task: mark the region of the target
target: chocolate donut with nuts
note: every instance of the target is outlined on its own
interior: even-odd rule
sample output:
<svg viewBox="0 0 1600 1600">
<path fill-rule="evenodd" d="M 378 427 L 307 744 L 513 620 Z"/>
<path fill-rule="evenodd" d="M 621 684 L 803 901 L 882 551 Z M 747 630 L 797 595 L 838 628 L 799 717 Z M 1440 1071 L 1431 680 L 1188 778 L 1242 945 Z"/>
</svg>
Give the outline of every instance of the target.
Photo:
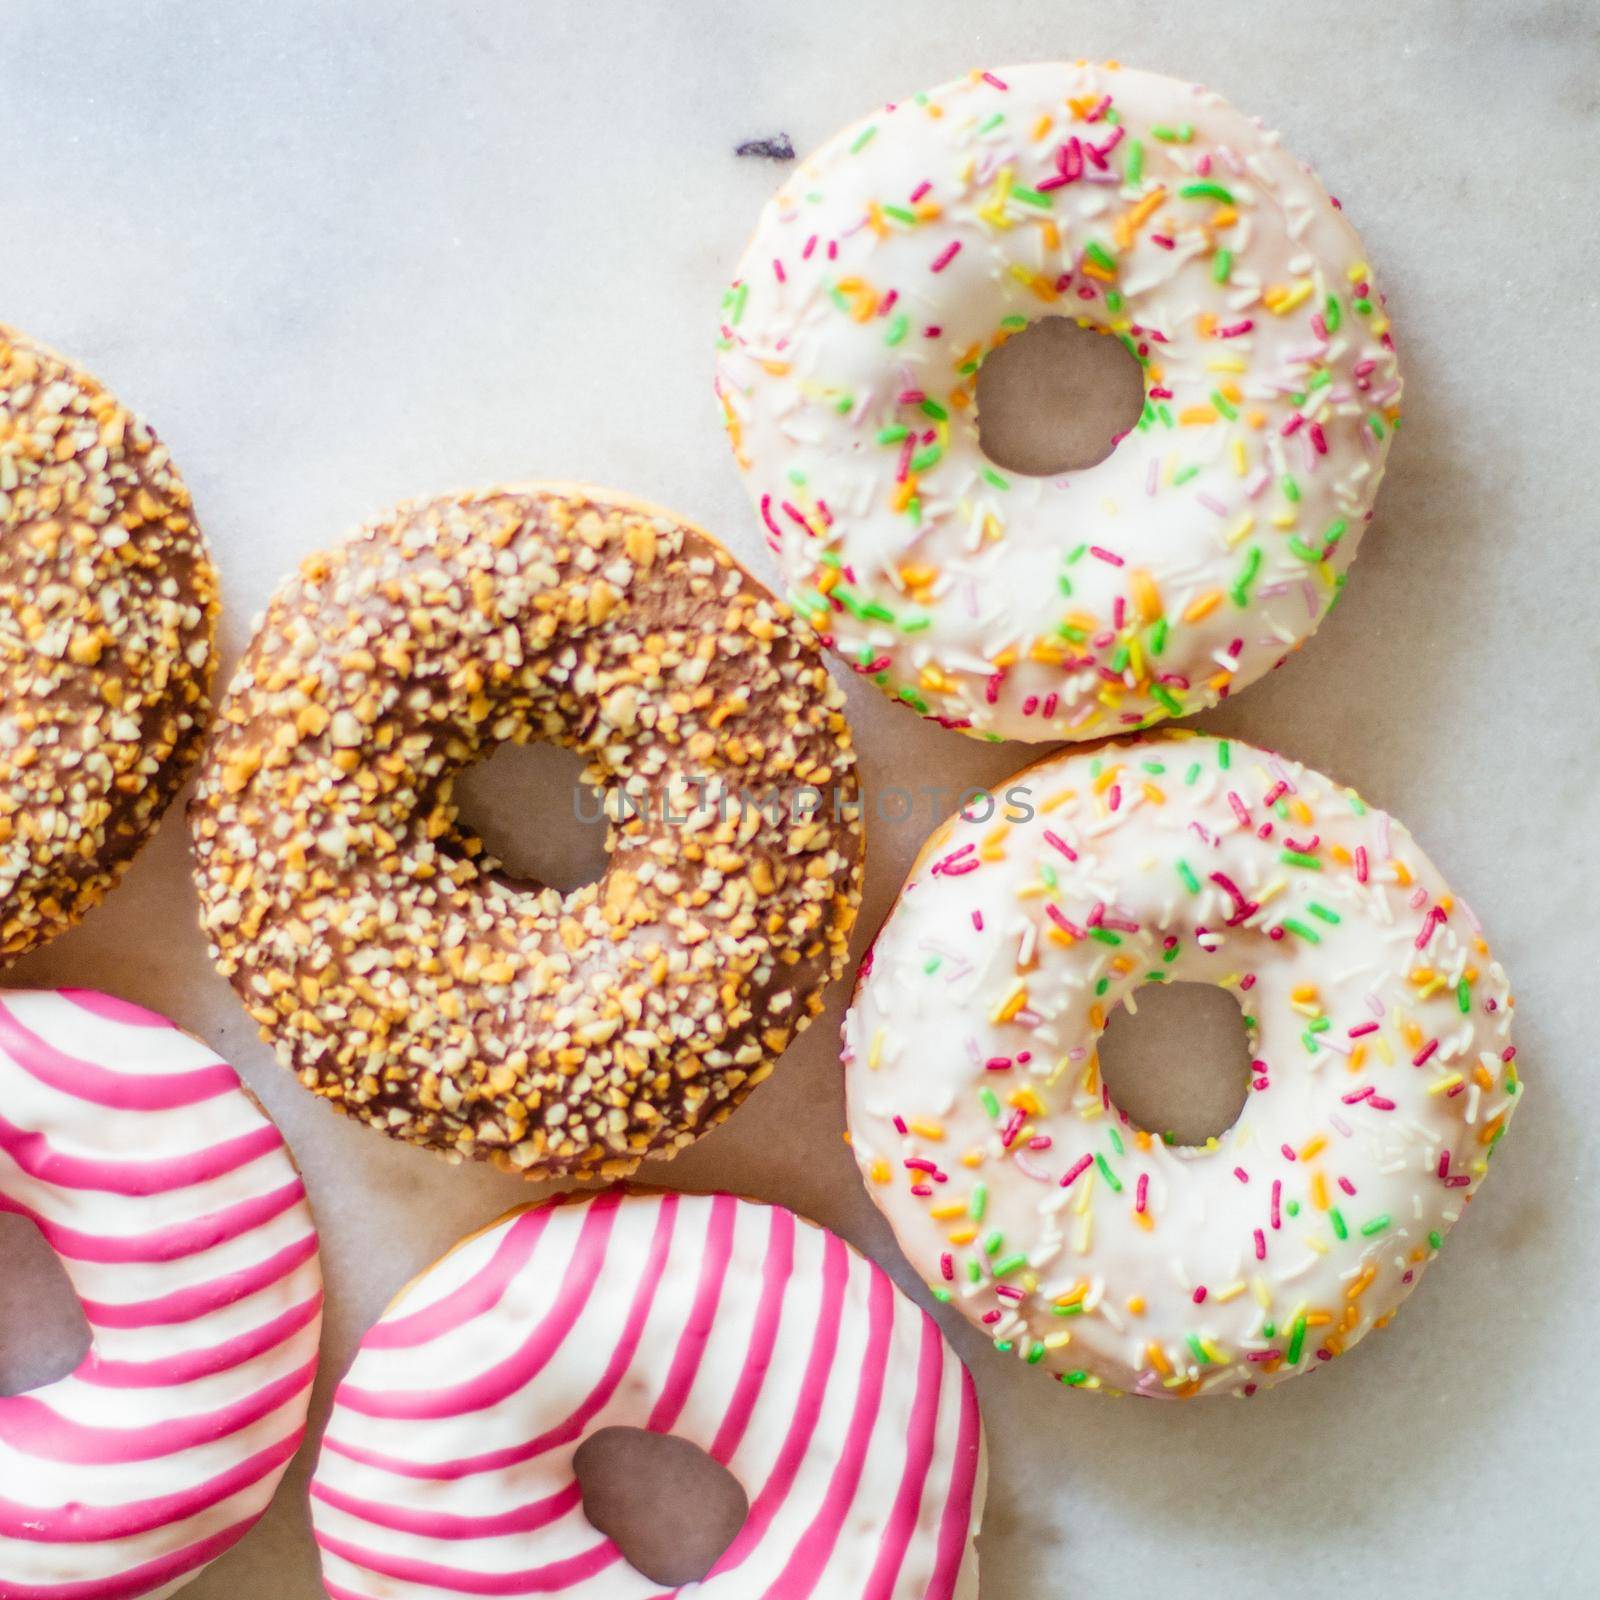
<svg viewBox="0 0 1600 1600">
<path fill-rule="evenodd" d="M 10 328 L 0 325 L 0 964 L 6 964 L 76 923 L 114 885 L 153 830 L 198 757 L 208 709 L 218 585 L 187 490 L 157 435 L 80 368 Z"/>
<path fill-rule="evenodd" d="M 378 517 L 333 551 L 310 557 L 273 598 L 224 699 L 190 812 L 203 924 L 216 959 L 285 1065 L 335 1106 L 398 1138 L 456 1158 L 479 1157 L 529 1177 L 625 1175 L 647 1156 L 679 1151 L 730 1113 L 823 1006 L 823 989 L 841 969 L 859 902 L 863 843 L 854 756 L 842 698 L 805 629 L 712 538 L 666 511 L 586 487 L 500 487 L 405 505 Z M 507 876 L 456 816 L 453 778 L 505 741 L 553 740 L 589 757 L 584 776 L 606 794 L 609 864 L 600 880 L 568 894 Z"/>
</svg>

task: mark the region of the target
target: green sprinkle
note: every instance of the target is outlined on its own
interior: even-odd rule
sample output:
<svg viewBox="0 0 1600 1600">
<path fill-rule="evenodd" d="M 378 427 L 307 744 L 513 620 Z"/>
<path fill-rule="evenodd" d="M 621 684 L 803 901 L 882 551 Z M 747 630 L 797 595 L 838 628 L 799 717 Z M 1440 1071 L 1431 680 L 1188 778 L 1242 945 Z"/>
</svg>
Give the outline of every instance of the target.
<svg viewBox="0 0 1600 1600">
<path fill-rule="evenodd" d="M 1233 205 L 1236 199 L 1229 190 L 1218 183 L 1206 181 L 1187 184 L 1179 189 L 1180 197 L 1187 199 L 1212 199 L 1226 205 Z"/>
<path fill-rule="evenodd" d="M 995 1278 L 1003 1278 L 1020 1269 L 1027 1264 L 1027 1255 L 1022 1252 L 1015 1252 L 994 1263 L 992 1271 Z"/>
<path fill-rule="evenodd" d="M 914 226 L 918 219 L 913 211 L 899 206 L 888 204 L 883 204 L 879 207 L 883 214 L 908 226 Z"/>
<path fill-rule="evenodd" d="M 977 131 L 981 134 L 991 131 L 1005 121 L 1004 113 L 996 112 L 983 122 L 979 127 Z"/>
<path fill-rule="evenodd" d="M 1114 1191 L 1120 1193 L 1123 1188 L 1121 1181 L 1112 1170 L 1102 1154 L 1097 1153 L 1095 1157 L 1096 1164 L 1103 1176 Z"/>
<path fill-rule="evenodd" d="M 896 346 L 904 339 L 909 327 L 908 315 L 902 312 L 895 314 L 890 323 L 885 336 L 885 343 L 889 346 Z"/>
<path fill-rule="evenodd" d="M 1287 1353 L 1287 1361 L 1292 1366 L 1299 1362 L 1303 1347 L 1307 1323 L 1306 1317 L 1302 1315 L 1295 1319 Z"/>
<path fill-rule="evenodd" d="M 1459 981 L 1456 991 L 1456 998 L 1459 1011 L 1464 1014 L 1469 1013 L 1471 1003 L 1470 986 L 1464 977 Z"/>
<path fill-rule="evenodd" d="M 1088 1381 L 1088 1373 L 1082 1370 L 1075 1370 L 1061 1375 L 1060 1382 L 1068 1386 L 1081 1386 Z"/>
<path fill-rule="evenodd" d="M 1191 1352 L 1200 1364 L 1211 1364 L 1210 1358 L 1206 1353 L 1197 1335 L 1193 1332 L 1189 1332 L 1186 1336 L 1186 1342 Z"/>
<path fill-rule="evenodd" d="M 904 425 L 897 424 L 884 427 L 876 436 L 876 442 L 881 445 L 891 445 L 902 441 L 908 436 L 910 429 Z"/>
<path fill-rule="evenodd" d="M 930 1291 L 934 1299 L 942 1304 L 950 1304 L 953 1298 L 952 1292 L 947 1288 L 942 1286 L 930 1286 Z"/>
<path fill-rule="evenodd" d="M 1075 1300 L 1064 1304 L 1058 1304 L 1052 1307 L 1053 1315 L 1063 1318 L 1082 1314 L 1085 1309 L 1081 1300 Z"/>
<path fill-rule="evenodd" d="M 1106 271 L 1113 272 L 1117 270 L 1117 263 L 1114 257 L 1097 242 L 1091 241 L 1085 249 L 1085 256 L 1092 262 Z"/>
<path fill-rule="evenodd" d="M 1291 477 L 1285 477 L 1282 481 L 1281 488 L 1285 498 L 1292 502 L 1298 503 L 1301 498 L 1301 491 L 1295 479 Z"/>
<path fill-rule="evenodd" d="M 924 631 L 931 626 L 932 616 L 922 616 L 903 619 L 901 626 L 903 632 L 912 633 Z"/>
<path fill-rule="evenodd" d="M 1248 589 L 1258 572 L 1262 562 L 1262 551 L 1258 545 L 1252 545 L 1247 552 L 1241 574 L 1232 587 L 1231 595 L 1236 605 L 1242 609 L 1248 605 Z"/>
<path fill-rule="evenodd" d="M 1296 1200 L 1289 1200 L 1285 1206 L 1285 1210 L 1288 1216 L 1292 1218 L 1297 1217 L 1300 1211 L 1300 1203 Z"/>
<path fill-rule="evenodd" d="M 1323 864 L 1315 857 L 1300 851 L 1285 849 L 1279 852 L 1279 861 L 1308 870 L 1321 871 Z"/>
<path fill-rule="evenodd" d="M 1179 716 L 1183 714 L 1183 707 L 1171 690 L 1164 685 L 1158 683 L 1151 685 L 1150 693 L 1172 716 Z"/>
<path fill-rule="evenodd" d="M 922 715 L 927 715 L 928 709 L 927 703 L 915 690 L 908 686 L 903 686 L 897 692 L 898 698 L 910 705 Z"/>
<path fill-rule="evenodd" d="M 1178 470 L 1173 474 L 1172 483 L 1174 487 L 1183 485 L 1199 474 L 1200 468 L 1196 465 L 1190 465 Z"/>
<path fill-rule="evenodd" d="M 937 465 L 943 454 L 943 447 L 936 443 L 927 446 L 913 455 L 908 465 L 911 472 L 920 474 Z"/>
<path fill-rule="evenodd" d="M 1340 305 L 1336 296 L 1330 294 L 1326 297 L 1324 309 L 1324 320 L 1326 328 L 1329 334 L 1337 332 L 1340 326 L 1342 315 Z"/>
<path fill-rule="evenodd" d="M 849 147 L 849 152 L 853 154 L 857 153 L 872 139 L 876 132 L 876 124 L 867 127 L 852 143 Z"/>
<path fill-rule="evenodd" d="M 1336 1207 L 1329 1211 L 1329 1218 L 1337 1239 L 1344 1240 L 1348 1238 L 1348 1229 L 1345 1221 L 1341 1213 Z"/>
<path fill-rule="evenodd" d="M 1152 625 L 1149 638 L 1149 649 L 1152 654 L 1158 656 L 1162 654 L 1167 642 L 1169 631 L 1169 621 L 1164 615 Z"/>
<path fill-rule="evenodd" d="M 1119 1134 L 1115 1128 L 1108 1129 L 1110 1140 L 1116 1154 L 1120 1156 L 1125 1154 L 1125 1148 Z"/>
<path fill-rule="evenodd" d="M 1007 491 L 1011 488 L 1010 482 L 986 465 L 982 470 L 982 477 L 994 487 L 1003 491 Z"/>
<path fill-rule="evenodd" d="M 1217 758 L 1219 769 L 1228 770 L 1231 764 L 1231 746 L 1229 741 L 1221 740 L 1217 747 Z"/>
<path fill-rule="evenodd" d="M 1122 942 L 1120 935 L 1110 930 L 1098 926 L 1090 930 L 1090 935 L 1102 943 L 1112 946 L 1119 946 Z"/>
<path fill-rule="evenodd" d="M 1192 869 L 1186 861 L 1180 858 L 1175 864 L 1178 874 L 1190 893 L 1195 894 L 1200 892 L 1201 886 Z"/>
<path fill-rule="evenodd" d="M 1321 552 L 1313 549 L 1304 543 L 1296 536 L 1291 536 L 1288 542 L 1290 550 L 1300 559 L 1309 564 L 1315 564 L 1323 558 Z"/>
<path fill-rule="evenodd" d="M 1010 197 L 1029 205 L 1047 209 L 1051 207 L 1052 201 L 1049 195 L 1028 187 L 1014 186 L 1009 192 Z"/>
<path fill-rule="evenodd" d="M 981 1222 L 986 1212 L 988 1193 L 986 1185 L 982 1183 L 976 1183 L 970 1197 L 968 1209 L 970 1218 L 976 1222 Z"/>
<path fill-rule="evenodd" d="M 1035 1342 L 1029 1351 L 1026 1359 L 1029 1365 L 1038 1365 L 1046 1353 L 1046 1348 L 1043 1342 Z"/>
<path fill-rule="evenodd" d="M 991 1089 L 985 1087 L 979 1090 L 980 1101 L 991 1119 L 997 1119 L 1001 1113 L 1001 1107 L 997 1097 Z"/>
<path fill-rule="evenodd" d="M 1194 131 L 1192 125 L 1185 124 L 1175 129 L 1167 126 L 1152 127 L 1151 132 L 1153 137 L 1162 142 L 1187 144 L 1192 140 Z"/>
<path fill-rule="evenodd" d="M 921 403 L 920 408 L 924 414 L 938 421 L 948 421 L 948 412 L 942 405 L 930 398 L 924 398 Z"/>
<path fill-rule="evenodd" d="M 1363 1236 L 1370 1237 L 1386 1230 L 1391 1225 L 1391 1217 L 1387 1214 L 1380 1214 L 1362 1225 L 1360 1231 Z"/>
<path fill-rule="evenodd" d="M 731 311 L 729 321 L 736 326 L 740 321 L 744 312 L 748 293 L 748 283 L 742 281 L 730 293 Z"/>
<path fill-rule="evenodd" d="M 1228 420 L 1237 420 L 1238 414 L 1237 409 L 1223 397 L 1219 390 L 1212 390 L 1209 397 L 1217 411 Z"/>
<path fill-rule="evenodd" d="M 1143 174 L 1143 145 L 1137 140 L 1131 141 L 1124 174 L 1125 184 L 1136 187 L 1141 183 Z"/>
<path fill-rule="evenodd" d="M 1230 250 L 1222 248 L 1217 250 L 1213 258 L 1211 277 L 1215 283 L 1226 284 L 1229 280 L 1234 257 Z"/>
<path fill-rule="evenodd" d="M 984 1253 L 990 1256 L 997 1256 L 1003 1245 L 1003 1235 L 997 1231 L 993 1231 L 983 1241 L 982 1246 Z"/>
<path fill-rule="evenodd" d="M 1431 1230 L 1428 1235 L 1428 1240 L 1431 1247 L 1436 1250 L 1442 1246 L 1442 1234 L 1436 1230 Z"/>
<path fill-rule="evenodd" d="M 1286 930 L 1295 934 L 1313 944 L 1320 944 L 1322 938 L 1316 931 L 1294 919 L 1285 918 L 1281 925 Z"/>
<path fill-rule="evenodd" d="M 1339 914 L 1317 902 L 1307 902 L 1307 909 L 1312 915 L 1327 923 L 1337 925 L 1343 920 Z"/>
<path fill-rule="evenodd" d="M 1202 767 L 1199 762 L 1193 762 L 1187 770 L 1184 781 L 1187 786 L 1192 786 L 1201 777 Z M 872 659 L 868 653 L 868 659 Z"/>
</svg>

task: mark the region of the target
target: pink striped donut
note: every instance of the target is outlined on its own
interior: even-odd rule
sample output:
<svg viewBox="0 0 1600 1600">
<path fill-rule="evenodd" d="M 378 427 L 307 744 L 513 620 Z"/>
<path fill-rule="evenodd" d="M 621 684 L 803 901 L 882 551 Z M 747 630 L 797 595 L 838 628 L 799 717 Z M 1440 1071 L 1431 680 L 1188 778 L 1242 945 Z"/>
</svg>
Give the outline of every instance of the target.
<svg viewBox="0 0 1600 1600">
<path fill-rule="evenodd" d="M 64 1265 L 93 1335 L 89 1353 L 75 1372 L 51 1386 L 0 1401 L 0 1595 L 6 1600 L 123 1600 L 170 1595 L 240 1539 L 262 1514 L 301 1439 L 316 1366 L 322 1295 L 317 1239 L 302 1183 L 282 1137 L 227 1064 L 205 1045 L 144 1009 L 89 990 L 0 992 L 0 1208 L 32 1220 Z"/>
<path fill-rule="evenodd" d="M 368 1333 L 337 1396 L 310 1493 L 326 1588 L 334 1600 L 420 1600 L 424 1596 L 565 1596 L 569 1600 L 670 1600 L 585 1520 L 572 1460 L 586 1436 L 612 1425 L 678 1435 L 692 1441 L 739 1478 L 751 1501 L 745 1525 L 705 1579 L 670 1593 L 713 1600 L 968 1600 L 977 1593 L 976 1537 L 986 1481 L 981 1426 L 971 1381 L 933 1323 L 881 1271 L 834 1236 L 786 1211 L 733 1197 L 609 1192 L 516 1211 L 462 1244 L 408 1288 Z"/>
</svg>

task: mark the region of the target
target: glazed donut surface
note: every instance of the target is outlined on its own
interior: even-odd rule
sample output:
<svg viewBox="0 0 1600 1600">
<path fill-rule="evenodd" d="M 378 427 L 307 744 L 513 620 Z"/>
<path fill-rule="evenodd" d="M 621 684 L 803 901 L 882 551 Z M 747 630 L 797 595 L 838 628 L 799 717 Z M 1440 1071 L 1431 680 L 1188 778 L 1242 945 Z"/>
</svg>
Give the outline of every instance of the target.
<svg viewBox="0 0 1600 1600">
<path fill-rule="evenodd" d="M 87 990 L 0 992 L 0 1210 L 32 1219 L 64 1267 L 90 1327 L 90 1352 L 73 1374 L 37 1390 L 0 1400 L 0 1594 L 7 1600 L 123 1600 L 171 1594 L 244 1536 L 264 1511 L 301 1440 L 316 1366 L 322 1297 L 317 1238 L 300 1177 L 279 1133 L 233 1072 L 209 1047 L 138 1006 Z"/>
<path fill-rule="evenodd" d="M 853 1148 L 870 1190 L 919 1274 L 1014 1357 L 1043 1366 L 1069 1384 L 1159 1396 L 1251 1392 L 1339 1355 L 1394 1314 L 1475 1192 L 1519 1098 L 1507 982 L 1472 917 L 1401 825 L 1318 773 L 1238 742 L 1176 735 L 1045 758 L 1011 780 L 1016 818 L 953 819 L 931 839 L 865 963 L 845 1029 L 847 1100 Z M 1173 1147 L 1121 1116 L 1100 1078 L 1096 1043 L 1111 1014 L 1149 983 L 1213 982 L 1239 1000 L 1254 1056 L 1250 1092 L 1235 1126 L 1201 1147 Z"/>
<path fill-rule="evenodd" d="M 1088 64 L 1038 63 L 971 75 L 889 106 L 838 134 L 796 169 L 766 208 L 722 306 L 717 382 L 734 448 L 798 608 L 865 677 L 922 714 L 976 735 L 1039 741 L 1097 737 L 1197 711 L 1260 676 L 1313 631 L 1337 597 L 1369 516 L 1398 414 L 1400 380 L 1385 313 L 1356 234 L 1313 175 L 1267 133 L 1212 92 L 1149 73 Z M 1035 318 L 1068 317 L 1118 338 L 1142 368 L 1147 403 L 1134 431 L 1094 467 L 1045 478 L 998 470 L 980 448 L 975 393 L 983 357 Z"/>
<path fill-rule="evenodd" d="M 184 485 L 160 439 L 80 368 L 0 324 L 0 962 L 7 962 L 71 926 L 111 888 L 154 828 L 199 754 L 211 671 L 217 583 Z"/>
<path fill-rule="evenodd" d="M 746 1523 L 705 1579 L 673 1592 L 713 1600 L 770 1596 L 793 1600 L 974 1600 L 984 1484 L 981 1427 L 971 1381 L 932 1323 L 877 1268 L 834 1236 L 784 1210 L 730 1197 L 609 1193 L 517 1211 L 462 1244 L 408 1288 L 368 1333 L 338 1393 L 312 1486 L 312 1515 L 328 1590 L 335 1600 L 422 1600 L 423 1596 L 561 1594 L 573 1600 L 668 1600 L 586 1521 L 572 1461 L 582 1440 L 608 1426 L 628 1426 L 685 1437 L 735 1474 L 751 1501 Z"/>
<path fill-rule="evenodd" d="M 190 811 L 204 924 L 218 961 L 285 1064 L 329 1102 L 390 1134 L 450 1156 L 484 1156 L 529 1176 L 628 1171 L 649 1153 L 673 1153 L 728 1115 L 821 1007 L 823 986 L 840 970 L 859 897 L 862 843 L 851 741 L 840 694 L 808 633 L 707 535 L 656 509 L 580 487 L 491 489 L 402 507 L 302 567 L 274 598 L 229 690 Z M 606 875 L 569 895 L 507 878 L 455 818 L 452 777 L 504 741 L 548 739 L 583 752 L 611 817 Z"/>
</svg>

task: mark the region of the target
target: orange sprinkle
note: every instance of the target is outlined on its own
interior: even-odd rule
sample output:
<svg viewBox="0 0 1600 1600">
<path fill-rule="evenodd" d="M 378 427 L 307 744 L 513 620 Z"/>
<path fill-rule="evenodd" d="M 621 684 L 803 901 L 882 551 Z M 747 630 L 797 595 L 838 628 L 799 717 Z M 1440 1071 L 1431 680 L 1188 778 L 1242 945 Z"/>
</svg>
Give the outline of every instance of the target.
<svg viewBox="0 0 1600 1600">
<path fill-rule="evenodd" d="M 1156 1341 L 1150 1341 L 1146 1347 L 1146 1356 L 1150 1364 L 1161 1376 L 1166 1377 L 1172 1375 L 1172 1368 L 1161 1346 Z"/>
<path fill-rule="evenodd" d="M 1182 614 L 1182 619 L 1186 622 L 1195 622 L 1201 620 L 1215 610 L 1222 600 L 1223 595 L 1221 590 L 1213 589 L 1199 596 L 1188 605 Z"/>
<path fill-rule="evenodd" d="M 1179 413 L 1178 420 L 1182 426 L 1206 425 L 1217 421 L 1220 414 L 1210 405 L 1197 405 L 1183 408 Z"/>
<path fill-rule="evenodd" d="M 1369 1287 L 1375 1277 L 1376 1267 L 1370 1263 L 1346 1289 L 1346 1295 L 1348 1299 L 1355 1300 Z"/>
<path fill-rule="evenodd" d="M 1164 607 L 1159 590 L 1150 572 L 1143 568 L 1132 568 L 1129 574 L 1129 588 L 1143 622 L 1152 624 L 1162 616 Z"/>
</svg>

